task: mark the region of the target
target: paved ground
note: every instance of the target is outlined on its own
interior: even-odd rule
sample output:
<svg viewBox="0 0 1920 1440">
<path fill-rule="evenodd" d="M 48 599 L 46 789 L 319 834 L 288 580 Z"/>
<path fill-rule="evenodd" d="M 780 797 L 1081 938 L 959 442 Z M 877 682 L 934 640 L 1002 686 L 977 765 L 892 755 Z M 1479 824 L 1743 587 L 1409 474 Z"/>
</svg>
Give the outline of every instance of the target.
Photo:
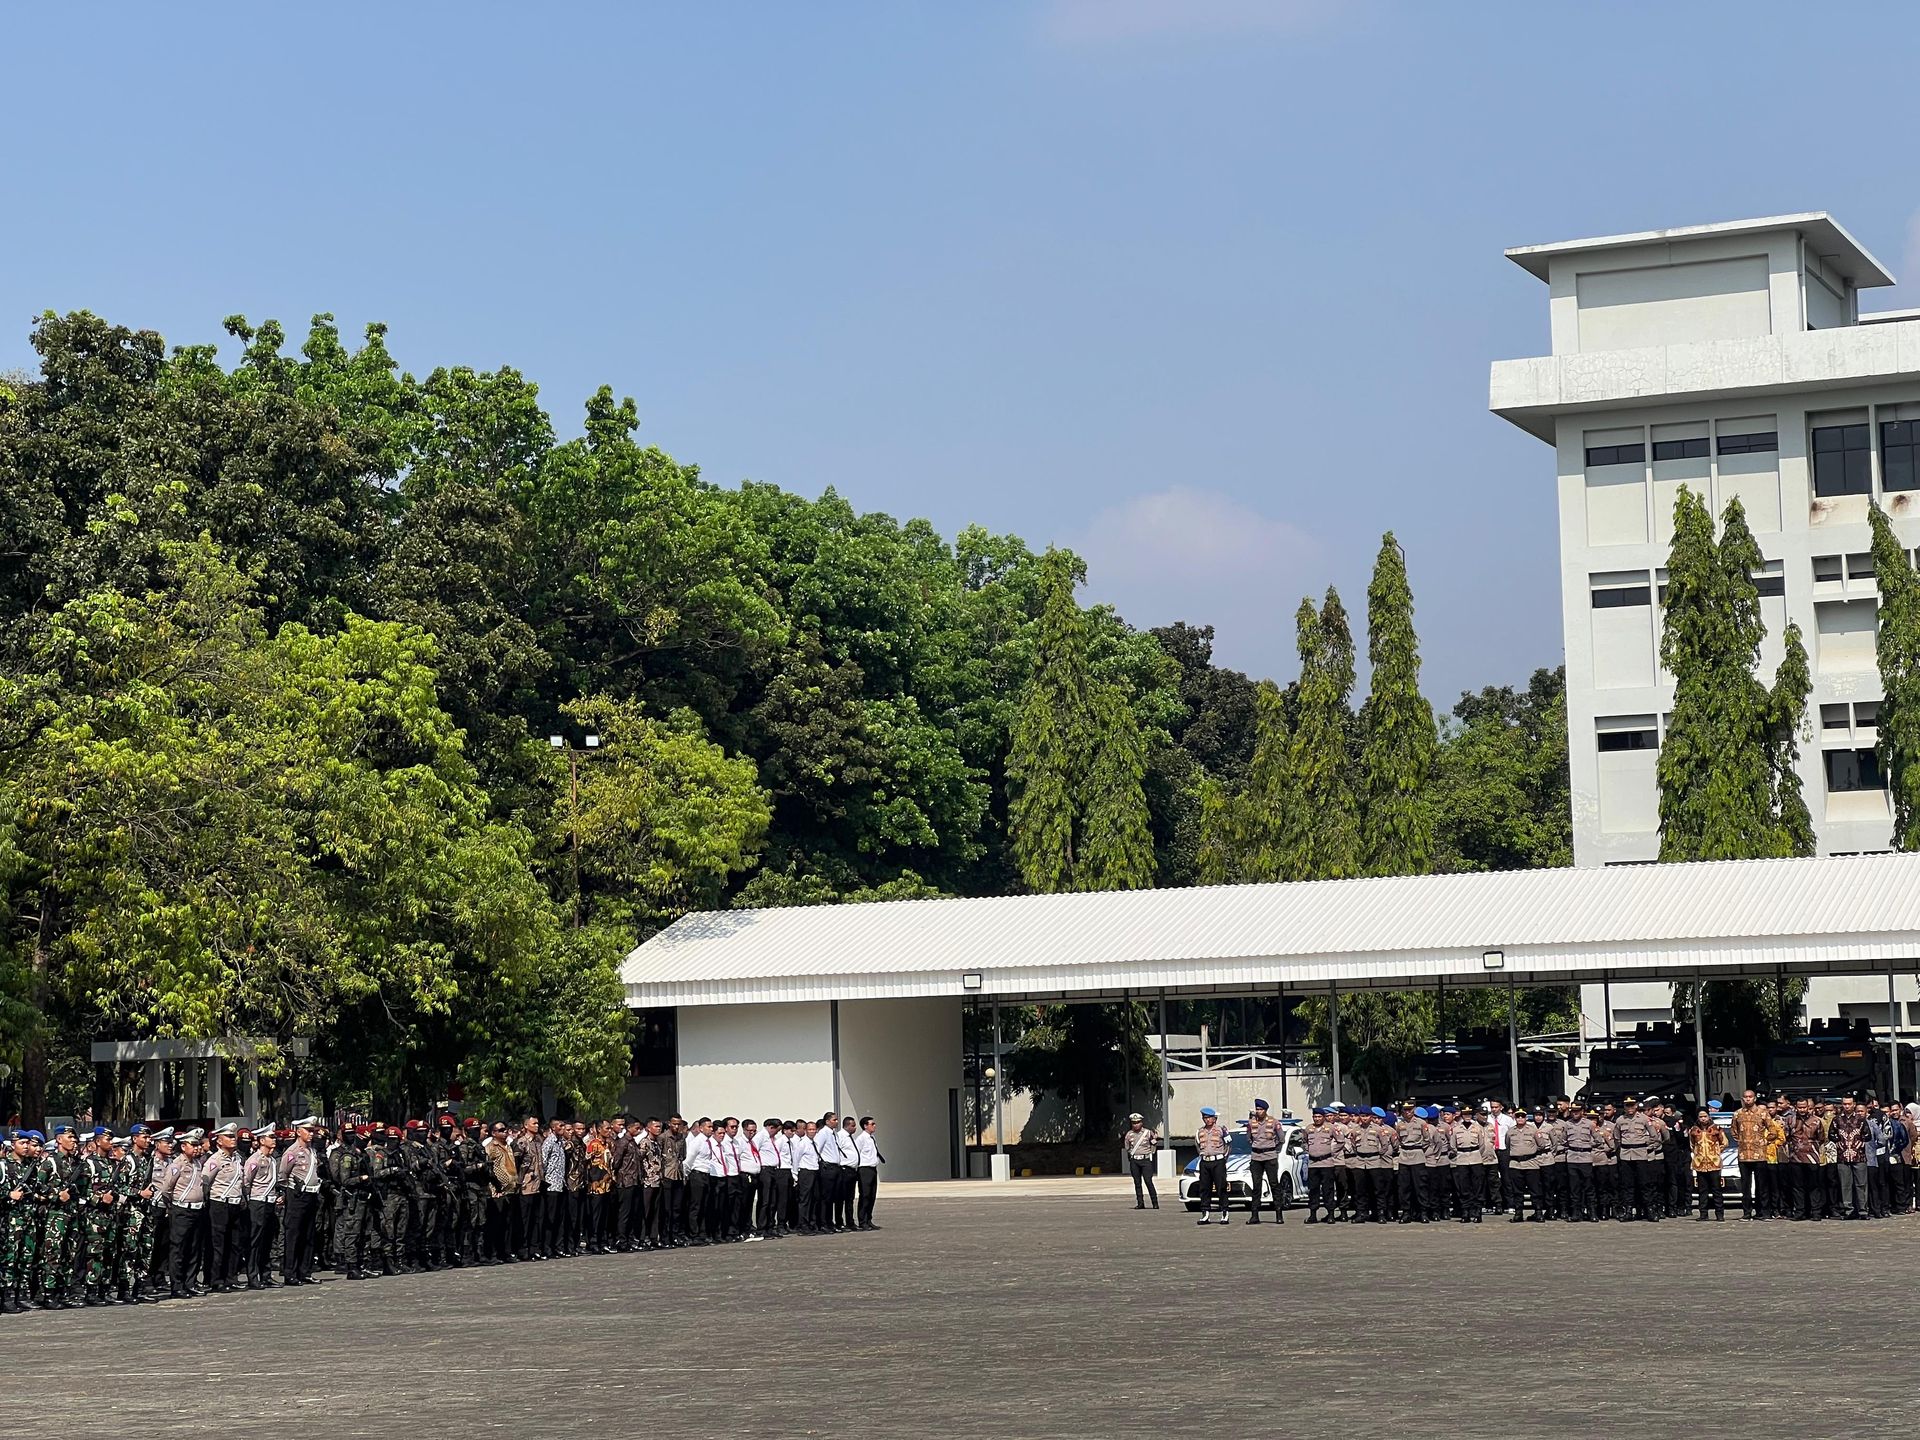
<svg viewBox="0 0 1920 1440">
<path fill-rule="evenodd" d="M 1755 1437 L 1893 1433 L 1913 1417 L 1907 1296 L 1920 1261 L 1920 1222 L 1540 1226 L 1196 1227 L 1181 1209 L 1136 1213 L 1109 1188 L 1104 1198 L 1038 1185 L 993 1195 L 931 1192 L 882 1204 L 878 1234 L 487 1269 L 145 1307 L 0 1317 L 0 1436 L 249 1433 L 247 1416 L 304 1417 L 275 1433 L 405 1438 L 476 1435 L 994 1437 L 1221 1435 Z"/>
</svg>

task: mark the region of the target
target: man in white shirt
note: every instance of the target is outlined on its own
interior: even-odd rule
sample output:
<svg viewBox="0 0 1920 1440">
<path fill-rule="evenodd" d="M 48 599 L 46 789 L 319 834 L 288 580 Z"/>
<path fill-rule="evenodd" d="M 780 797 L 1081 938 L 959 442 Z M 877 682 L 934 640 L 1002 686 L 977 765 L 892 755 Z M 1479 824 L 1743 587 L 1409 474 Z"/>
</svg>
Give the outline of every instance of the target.
<svg viewBox="0 0 1920 1440">
<path fill-rule="evenodd" d="M 878 1230 L 872 1219 L 876 1200 L 878 1167 L 884 1160 L 878 1151 L 876 1137 L 877 1123 L 872 1116 L 862 1117 L 855 1138 L 855 1146 L 859 1195 L 855 1228 L 866 1231 Z"/>
<path fill-rule="evenodd" d="M 692 1244 L 704 1246 L 710 1242 L 714 1204 L 714 1178 L 717 1172 L 713 1147 L 712 1122 L 709 1117 L 700 1117 L 688 1131 L 684 1164 L 687 1186 L 687 1224 Z"/>
<path fill-rule="evenodd" d="M 770 1117 L 759 1131 L 748 1133 L 760 1166 L 755 1220 L 758 1232 L 769 1238 L 779 1238 L 785 1210 L 785 1181 L 788 1175 L 788 1156 L 782 1145 L 781 1121 Z"/>
<path fill-rule="evenodd" d="M 757 1145 L 757 1126 L 754 1120 L 747 1118 L 741 1124 L 737 1145 L 741 1182 L 741 1200 L 737 1222 L 744 1239 L 750 1241 L 765 1238 L 756 1224 L 758 1205 L 762 1184 L 763 1161 Z"/>
<path fill-rule="evenodd" d="M 729 1116 L 720 1121 L 715 1128 L 714 1139 L 718 1184 L 716 1195 L 715 1238 L 722 1243 L 740 1239 L 739 1216 L 742 1192 L 741 1165 L 738 1118 Z"/>
<path fill-rule="evenodd" d="M 1516 1123 L 1513 1115 L 1507 1113 L 1501 1101 L 1493 1100 L 1489 1103 L 1486 1123 L 1494 1138 L 1499 1193 L 1494 1207 L 1495 1213 L 1504 1213 L 1512 1203 L 1509 1176 L 1511 1157 L 1509 1146 L 1510 1137 Z"/>
<path fill-rule="evenodd" d="M 817 1128 L 813 1122 L 804 1122 L 797 1130 L 792 1144 L 793 1166 L 799 1232 L 804 1235 L 813 1235 L 819 1232 L 820 1179 L 820 1159 L 815 1138 Z"/>
<path fill-rule="evenodd" d="M 811 1136 L 819 1157 L 820 1173 L 816 1188 L 816 1206 L 819 1213 L 819 1229 L 825 1232 L 838 1233 L 841 1228 L 837 1222 L 837 1209 L 840 1181 L 843 1165 L 850 1163 L 852 1156 L 843 1158 L 837 1112 L 829 1111 L 811 1130 Z"/>
</svg>

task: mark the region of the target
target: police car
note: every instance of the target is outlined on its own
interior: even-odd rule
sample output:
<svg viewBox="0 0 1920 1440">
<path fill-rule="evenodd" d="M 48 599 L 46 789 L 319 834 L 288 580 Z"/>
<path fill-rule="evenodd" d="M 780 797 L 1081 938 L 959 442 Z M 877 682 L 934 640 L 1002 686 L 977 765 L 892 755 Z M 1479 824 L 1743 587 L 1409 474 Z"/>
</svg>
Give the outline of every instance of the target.
<svg viewBox="0 0 1920 1440">
<path fill-rule="evenodd" d="M 1278 1122 L 1283 1132 L 1278 1181 L 1284 1201 L 1290 1205 L 1301 1202 L 1307 1193 L 1307 1162 L 1305 1150 L 1305 1125 L 1290 1116 L 1281 1116 Z M 1246 1132 L 1247 1121 L 1238 1121 L 1229 1138 L 1229 1155 L 1227 1163 L 1228 1204 L 1232 1208 L 1248 1209 L 1251 1199 L 1251 1148 Z M 1199 1162 L 1197 1157 L 1187 1163 L 1179 1179 L 1179 1197 L 1189 1211 L 1200 1212 L 1203 1203 L 1199 1192 Z M 1262 1206 L 1269 1202 L 1263 1188 Z"/>
</svg>

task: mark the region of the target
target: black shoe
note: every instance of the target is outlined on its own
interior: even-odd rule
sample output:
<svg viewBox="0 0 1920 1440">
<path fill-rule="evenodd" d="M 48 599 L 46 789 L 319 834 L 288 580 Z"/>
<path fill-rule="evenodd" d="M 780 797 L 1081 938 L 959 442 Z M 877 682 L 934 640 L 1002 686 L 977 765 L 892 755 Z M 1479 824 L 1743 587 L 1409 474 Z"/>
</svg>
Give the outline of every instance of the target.
<svg viewBox="0 0 1920 1440">
<path fill-rule="evenodd" d="M 1243 1221 L 1244 1224 L 1251 1225 L 1259 1225 L 1261 1222 L 1258 1216 L 1252 1216 Z"/>
<path fill-rule="evenodd" d="M 1147 1208 L 1144 1202 L 1136 1202 L 1135 1208 L 1137 1211 L 1144 1210 Z"/>
</svg>

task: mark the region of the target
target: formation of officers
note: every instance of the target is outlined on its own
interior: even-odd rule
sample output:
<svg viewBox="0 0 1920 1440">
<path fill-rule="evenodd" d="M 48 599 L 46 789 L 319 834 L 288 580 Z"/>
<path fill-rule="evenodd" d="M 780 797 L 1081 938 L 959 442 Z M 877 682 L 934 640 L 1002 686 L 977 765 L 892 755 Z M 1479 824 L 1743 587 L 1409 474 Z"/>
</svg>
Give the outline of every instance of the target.
<svg viewBox="0 0 1920 1440">
<path fill-rule="evenodd" d="M 212 1132 L 132 1125 L 128 1133 L 18 1130 L 0 1144 L 0 1313 L 186 1298 L 203 1294 L 311 1285 L 329 1267 L 354 1280 L 427 1270 L 874 1230 L 880 1154 L 875 1120 L 828 1113 L 816 1121 L 617 1117 L 592 1124 L 527 1117 L 514 1125 L 441 1115 L 435 1123 L 333 1125 L 309 1114 L 283 1129 L 223 1126 Z"/>
<path fill-rule="evenodd" d="M 1689 1115 L 1666 1103 L 1625 1099 L 1591 1108 L 1563 1098 L 1549 1106 L 1509 1113 L 1498 1100 L 1481 1107 L 1402 1105 L 1394 1112 L 1333 1106 L 1315 1110 L 1304 1138 L 1308 1180 L 1306 1223 L 1480 1223 L 1489 1210 L 1508 1214 L 1511 1222 L 1655 1221 L 1696 1211 L 1697 1219 L 1725 1221 L 1724 1165 L 1729 1146 L 1737 1153 L 1743 1219 L 1860 1220 L 1907 1213 L 1916 1206 L 1920 1103 L 1883 1107 L 1872 1094 L 1829 1101 L 1781 1096 L 1766 1100 L 1750 1089 L 1729 1115 L 1702 1108 Z M 1265 1198 L 1279 1220 L 1285 1204 L 1277 1183 L 1281 1130 L 1258 1100 L 1245 1129 L 1251 1149 L 1251 1223 L 1259 1223 Z M 1229 1133 L 1209 1107 L 1197 1131 L 1202 1224 L 1226 1223 Z"/>
</svg>

